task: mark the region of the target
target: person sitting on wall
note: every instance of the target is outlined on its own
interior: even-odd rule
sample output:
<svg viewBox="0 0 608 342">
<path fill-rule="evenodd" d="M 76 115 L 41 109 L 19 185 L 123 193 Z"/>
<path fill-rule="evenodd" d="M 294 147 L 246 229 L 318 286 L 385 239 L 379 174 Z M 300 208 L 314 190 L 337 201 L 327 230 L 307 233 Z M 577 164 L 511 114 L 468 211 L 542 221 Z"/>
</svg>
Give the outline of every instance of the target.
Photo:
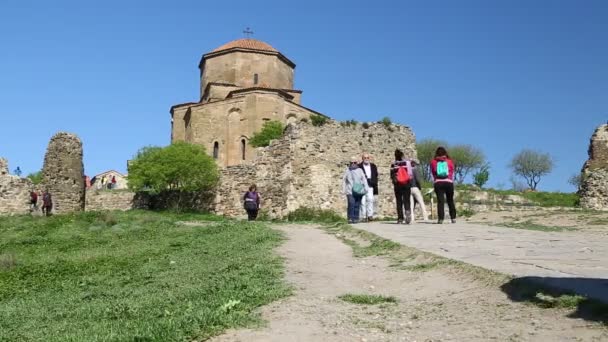
<svg viewBox="0 0 608 342">
<path fill-rule="evenodd" d="M 246 192 L 243 198 L 244 202 L 244 207 L 248 215 L 248 221 L 252 221 L 256 220 L 260 206 L 260 196 L 257 191 L 257 187 L 254 183 L 249 187 L 249 191 Z"/>
</svg>

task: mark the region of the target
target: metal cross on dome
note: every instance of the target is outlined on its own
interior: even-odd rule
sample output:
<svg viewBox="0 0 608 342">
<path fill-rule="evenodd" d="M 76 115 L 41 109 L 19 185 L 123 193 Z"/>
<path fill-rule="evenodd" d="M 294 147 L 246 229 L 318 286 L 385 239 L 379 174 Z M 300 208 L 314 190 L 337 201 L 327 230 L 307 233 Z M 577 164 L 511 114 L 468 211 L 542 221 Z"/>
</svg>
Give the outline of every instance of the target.
<svg viewBox="0 0 608 342">
<path fill-rule="evenodd" d="M 245 34 L 246 38 L 251 38 L 249 37 L 255 33 L 248 27 L 245 27 L 247 28 L 242 32 Z"/>
</svg>

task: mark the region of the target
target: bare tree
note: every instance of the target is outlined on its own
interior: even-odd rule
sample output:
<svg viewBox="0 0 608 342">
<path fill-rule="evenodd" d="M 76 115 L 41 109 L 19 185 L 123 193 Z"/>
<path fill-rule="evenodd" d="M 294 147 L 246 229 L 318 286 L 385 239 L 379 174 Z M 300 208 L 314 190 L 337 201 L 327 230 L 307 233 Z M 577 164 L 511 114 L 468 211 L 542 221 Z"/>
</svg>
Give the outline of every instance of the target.
<svg viewBox="0 0 608 342">
<path fill-rule="evenodd" d="M 530 189 L 535 190 L 542 177 L 552 171 L 554 165 L 552 157 L 548 153 L 544 153 L 537 151 L 528 149 L 524 149 L 513 157 L 510 166 L 514 173 L 515 174 L 524 178 Z"/>
<path fill-rule="evenodd" d="M 430 161 L 434 158 L 437 147 L 442 146 L 447 148 L 447 143 L 443 141 L 434 139 L 423 139 L 416 144 L 418 158 L 420 166 L 419 169 L 421 170 L 423 178 L 429 183 L 432 179 L 430 168 Z"/>
<path fill-rule="evenodd" d="M 473 171 L 478 170 L 485 164 L 485 156 L 481 150 L 471 145 L 465 144 L 461 144 L 457 145 L 451 146 L 448 152 L 455 165 L 454 175 L 454 179 L 458 184 L 462 184 L 467 176 Z"/>
</svg>

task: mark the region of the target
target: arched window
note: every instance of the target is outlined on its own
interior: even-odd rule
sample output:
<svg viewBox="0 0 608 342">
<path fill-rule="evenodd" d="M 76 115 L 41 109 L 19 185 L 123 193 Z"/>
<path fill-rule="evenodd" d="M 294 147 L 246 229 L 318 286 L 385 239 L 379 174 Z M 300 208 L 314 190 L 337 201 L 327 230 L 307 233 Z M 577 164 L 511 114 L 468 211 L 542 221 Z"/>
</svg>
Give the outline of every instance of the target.
<svg viewBox="0 0 608 342">
<path fill-rule="evenodd" d="M 216 141 L 213 146 L 213 157 L 214 159 L 218 159 L 219 155 L 219 143 Z"/>
<path fill-rule="evenodd" d="M 254 74 L 254 85 L 257 85 L 259 80 L 258 74 L 256 74 L 258 73 Z"/>
<path fill-rule="evenodd" d="M 241 146 L 242 160 L 245 160 L 246 158 L 246 141 L 245 139 L 241 139 Z"/>
</svg>

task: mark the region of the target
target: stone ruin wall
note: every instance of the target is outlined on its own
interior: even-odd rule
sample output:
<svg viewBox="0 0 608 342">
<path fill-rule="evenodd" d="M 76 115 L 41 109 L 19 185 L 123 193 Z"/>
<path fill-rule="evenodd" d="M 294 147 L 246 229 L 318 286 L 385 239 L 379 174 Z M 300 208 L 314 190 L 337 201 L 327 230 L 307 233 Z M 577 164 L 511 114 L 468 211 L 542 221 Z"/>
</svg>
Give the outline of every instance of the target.
<svg viewBox="0 0 608 342">
<path fill-rule="evenodd" d="M 9 173 L 8 163 L 6 159 L 0 157 L 0 214 L 24 214 L 29 213 L 29 195 L 30 191 L 34 190 L 34 186 L 29 179 L 11 175 Z"/>
<path fill-rule="evenodd" d="M 43 189 L 48 189 L 52 196 L 54 213 L 65 213 L 84 210 L 85 198 L 83 155 L 82 143 L 76 135 L 63 132 L 54 135 L 50 141 L 45 155 L 44 164 L 42 172 L 43 176 Z"/>
<path fill-rule="evenodd" d="M 136 193 L 126 190 L 98 190 L 91 188 L 86 190 L 85 203 L 85 210 L 88 211 L 117 210 L 125 211 L 139 207 L 139 204 L 136 198 Z"/>
<path fill-rule="evenodd" d="M 608 123 L 598 127 L 595 131 L 590 140 L 590 144 L 588 150 L 589 158 L 584 165 L 581 172 L 582 184 L 579 192 L 581 206 L 587 209 L 604 210 L 608 210 Z"/>
<path fill-rule="evenodd" d="M 394 149 L 399 148 L 404 151 L 406 158 L 416 158 L 415 136 L 409 127 L 396 125 L 371 124 L 365 129 L 361 124 L 346 126 L 333 121 L 319 127 L 306 123 L 300 123 L 288 126 L 283 137 L 273 142 L 268 148 L 258 149 L 258 156 L 251 165 L 229 167 L 223 170 L 215 207 L 218 214 L 244 216 L 242 198 L 243 194 L 251 183 L 256 183 L 262 196 L 262 209 L 272 217 L 282 217 L 300 207 L 307 207 L 332 210 L 342 215 L 346 216 L 346 200 L 342 192 L 342 177 L 352 156 L 360 157 L 363 152 L 370 153 L 378 167 L 379 179 L 379 194 L 376 201 L 377 216 L 395 216 L 395 202 L 392 185 L 389 174 L 389 167 L 394 158 Z"/>
</svg>

